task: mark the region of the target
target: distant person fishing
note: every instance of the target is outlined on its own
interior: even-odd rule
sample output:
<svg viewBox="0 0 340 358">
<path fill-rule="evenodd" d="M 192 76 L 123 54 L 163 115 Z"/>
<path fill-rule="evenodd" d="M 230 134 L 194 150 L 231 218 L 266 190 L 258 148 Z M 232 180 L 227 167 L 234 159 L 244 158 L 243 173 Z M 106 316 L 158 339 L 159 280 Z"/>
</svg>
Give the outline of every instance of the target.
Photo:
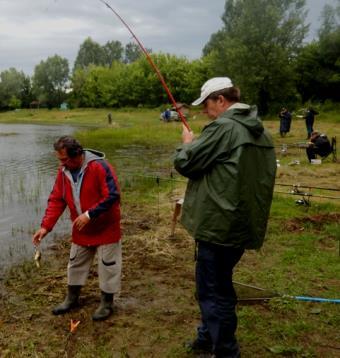
<svg viewBox="0 0 340 358">
<path fill-rule="evenodd" d="M 286 109 L 288 108 L 283 107 L 280 112 L 279 114 L 280 122 L 280 126 L 279 130 L 280 134 L 281 137 L 285 137 L 287 133 L 289 133 L 291 126 L 292 117 L 291 113 Z"/>
</svg>

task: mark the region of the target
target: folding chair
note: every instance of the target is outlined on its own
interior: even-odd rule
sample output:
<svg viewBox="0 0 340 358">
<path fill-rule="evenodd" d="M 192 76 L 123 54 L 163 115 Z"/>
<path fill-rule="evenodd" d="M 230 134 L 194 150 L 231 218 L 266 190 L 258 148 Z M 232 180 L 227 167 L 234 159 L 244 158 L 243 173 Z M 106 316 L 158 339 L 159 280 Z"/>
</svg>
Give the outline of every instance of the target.
<svg viewBox="0 0 340 358">
<path fill-rule="evenodd" d="M 335 136 L 331 138 L 331 144 L 330 142 L 331 147 L 331 151 L 326 155 L 321 157 L 322 161 L 323 161 L 327 158 L 328 158 L 331 153 L 332 155 L 332 160 L 333 162 L 337 162 L 337 157 L 336 140 L 336 136 Z"/>
</svg>

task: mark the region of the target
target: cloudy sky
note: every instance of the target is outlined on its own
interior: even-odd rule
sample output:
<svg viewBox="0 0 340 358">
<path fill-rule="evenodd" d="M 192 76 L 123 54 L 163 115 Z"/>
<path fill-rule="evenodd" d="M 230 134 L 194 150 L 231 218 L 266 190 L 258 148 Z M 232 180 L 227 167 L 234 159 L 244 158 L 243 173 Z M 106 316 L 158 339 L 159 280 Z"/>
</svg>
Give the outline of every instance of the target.
<svg viewBox="0 0 340 358">
<path fill-rule="evenodd" d="M 108 41 L 119 40 L 124 45 L 133 40 L 127 30 L 107 7 L 99 0 L 0 0 L 0 71 L 13 67 L 24 72 L 29 75 L 33 73 L 35 65 L 50 56 L 57 54 L 68 59 L 71 69 L 81 43 L 88 37 L 103 45 Z M 117 11 L 133 30 L 145 47 L 152 48 L 153 52 L 166 52 L 178 55 L 184 55 L 191 59 L 200 58 L 202 49 L 209 39 L 211 34 L 222 28 L 221 16 L 224 10 L 225 0 L 106 0 Z M 335 0 L 306 0 L 309 13 L 307 22 L 312 24 L 309 39 L 314 37 L 319 26 L 319 18 L 321 10 L 326 3 L 333 4 Z"/>
</svg>

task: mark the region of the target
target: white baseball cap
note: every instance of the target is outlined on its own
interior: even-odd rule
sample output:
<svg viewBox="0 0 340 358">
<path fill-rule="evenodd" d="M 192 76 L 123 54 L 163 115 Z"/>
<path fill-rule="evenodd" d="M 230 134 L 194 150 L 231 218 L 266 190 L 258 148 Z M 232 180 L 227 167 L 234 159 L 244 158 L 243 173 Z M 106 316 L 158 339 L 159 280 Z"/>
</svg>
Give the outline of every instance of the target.
<svg viewBox="0 0 340 358">
<path fill-rule="evenodd" d="M 198 105 L 202 103 L 208 96 L 214 92 L 224 89 L 228 88 L 233 87 L 233 84 L 230 78 L 226 77 L 214 77 L 205 82 L 201 88 L 201 94 L 200 98 L 199 98 L 193 102 L 192 101 L 192 105 Z"/>
</svg>

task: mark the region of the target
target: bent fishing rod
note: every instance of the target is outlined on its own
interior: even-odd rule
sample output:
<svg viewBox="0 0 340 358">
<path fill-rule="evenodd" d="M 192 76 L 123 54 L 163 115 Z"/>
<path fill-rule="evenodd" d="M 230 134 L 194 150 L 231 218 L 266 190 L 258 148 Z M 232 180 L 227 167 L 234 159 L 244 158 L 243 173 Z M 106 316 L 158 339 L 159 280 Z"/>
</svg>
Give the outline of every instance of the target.
<svg viewBox="0 0 340 358">
<path fill-rule="evenodd" d="M 177 104 L 161 73 L 159 69 L 154 62 L 148 52 L 143 45 L 129 26 L 124 20 L 107 2 L 103 0 L 98 0 L 100 1 L 110 9 L 118 18 L 128 30 L 130 32 L 145 55 L 149 63 L 156 73 L 162 85 L 174 107 L 179 115 L 180 118 L 184 126 L 190 131 L 192 131 L 191 130 L 187 121 L 182 113 L 179 108 Z"/>
</svg>

